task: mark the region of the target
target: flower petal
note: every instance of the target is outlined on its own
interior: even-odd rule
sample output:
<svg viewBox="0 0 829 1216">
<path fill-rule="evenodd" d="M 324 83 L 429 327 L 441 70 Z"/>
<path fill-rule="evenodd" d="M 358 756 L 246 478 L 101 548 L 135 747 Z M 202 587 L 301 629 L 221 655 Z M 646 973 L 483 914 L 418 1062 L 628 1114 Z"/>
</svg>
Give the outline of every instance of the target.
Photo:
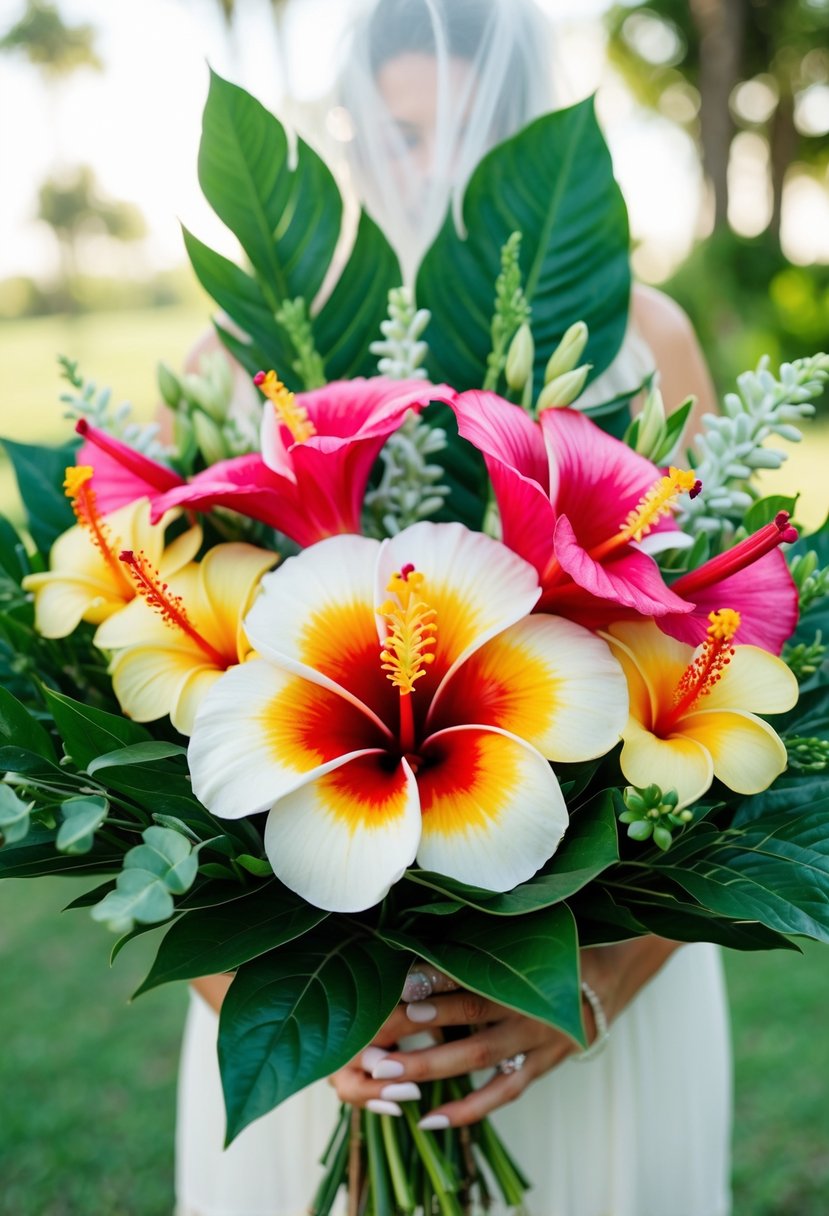
<svg viewBox="0 0 829 1216">
<path fill-rule="evenodd" d="M 153 721 L 169 714 L 178 701 L 180 688 L 192 670 L 204 666 L 204 656 L 172 646 L 154 647 L 136 645 L 120 651 L 114 657 L 109 667 L 114 692 L 125 715 L 138 722 Z"/>
<path fill-rule="evenodd" d="M 176 730 L 186 736 L 192 735 L 196 716 L 198 711 L 211 689 L 224 673 L 215 667 L 206 665 L 191 668 L 178 689 L 175 701 L 170 710 L 171 721 Z"/>
<path fill-rule="evenodd" d="M 534 615 L 506 629 L 469 657 L 444 686 L 428 722 L 433 729 L 467 723 L 471 715 L 477 725 L 497 727 L 527 741 L 549 760 L 575 762 L 603 755 L 617 743 L 628 716 L 628 693 L 623 671 L 605 642 L 574 623 L 546 615 Z"/>
<path fill-rule="evenodd" d="M 117 650 L 138 646 L 155 646 L 199 654 L 203 662 L 205 656 L 195 642 L 164 617 L 141 596 L 136 597 L 98 628 L 94 639 L 95 645 L 102 649 Z M 168 589 L 171 595 L 181 597 L 189 616 L 193 613 L 193 604 L 197 602 L 199 586 L 199 568 L 194 562 L 177 571 L 169 580 Z"/>
<path fill-rule="evenodd" d="M 72 633 L 82 619 L 94 624 L 99 624 L 123 608 L 124 599 L 114 597 L 111 586 L 104 585 L 98 581 L 81 577 L 73 578 L 58 572 L 45 572 L 26 576 L 23 581 L 24 590 L 35 593 L 35 626 L 38 633 L 45 638 L 62 638 Z"/>
<path fill-rule="evenodd" d="M 522 740 L 506 733 L 472 725 L 445 730 L 428 738 L 422 750 L 424 764 L 417 774 L 424 828 L 416 859 L 420 866 L 473 885 L 496 891 L 506 891 L 529 878 L 554 854 L 569 821 L 566 808 L 555 774 L 541 755 Z"/>
<path fill-rule="evenodd" d="M 669 615 L 659 619 L 660 629 L 695 646 L 705 640 L 709 613 L 725 607 L 739 610 L 742 622 L 737 636 L 738 644 L 752 644 L 778 655 L 794 630 L 798 619 L 798 593 L 783 552 L 777 548 L 736 573 L 719 578 L 707 585 L 695 586 L 690 580 L 701 581 L 704 577 L 706 566 L 716 569 L 717 558 L 677 581 L 675 590 L 694 604 L 693 612 L 681 616 Z"/>
<path fill-rule="evenodd" d="M 382 738 L 370 719 L 337 694 L 258 658 L 228 670 L 208 693 L 197 714 L 188 754 L 195 795 L 218 817 L 234 819 L 262 811 L 299 786 L 363 753 L 376 750 Z"/>
<path fill-rule="evenodd" d="M 378 541 L 359 536 L 343 536 L 324 540 L 283 563 L 278 569 L 263 578 L 259 594 L 245 620 L 245 631 L 255 649 L 278 664 L 366 706 L 384 722 L 397 721 L 398 695 L 382 671 L 374 595 L 375 564 L 381 547 Z"/>
<path fill-rule="evenodd" d="M 768 788 L 787 766 L 787 754 L 785 746 L 771 726 L 748 712 L 703 709 L 686 716 L 677 724 L 677 728 L 687 740 L 693 740 L 704 747 L 712 756 L 715 776 L 734 792 L 747 795 L 759 793 Z"/>
<path fill-rule="evenodd" d="M 797 680 L 788 666 L 774 655 L 757 646 L 737 645 L 734 654 L 717 682 L 699 704 L 701 709 L 738 709 L 764 714 L 774 714 L 789 711 L 797 702 L 799 691 Z"/>
<path fill-rule="evenodd" d="M 99 509 L 106 514 L 138 499 L 152 498 L 183 483 L 181 477 L 170 468 L 150 459 L 106 432 L 89 424 L 84 418 L 78 422 L 76 429 L 85 439 L 78 453 L 77 463 L 94 468 L 93 487 Z"/>
<path fill-rule="evenodd" d="M 555 555 L 562 568 L 577 584 L 591 595 L 635 610 L 643 616 L 660 616 L 668 612 L 691 612 L 691 606 L 677 596 L 667 587 L 653 559 L 629 546 L 620 551 L 620 556 L 611 557 L 600 562 L 593 559 L 577 538 L 569 518 L 561 514 L 557 520 L 554 538 Z M 545 597 L 545 607 L 556 610 L 555 585 Z M 567 615 L 578 619 L 577 610 L 568 604 Z M 607 618 L 612 621 L 612 610 Z"/>
<path fill-rule="evenodd" d="M 664 793 L 675 788 L 678 794 L 680 807 L 693 803 L 710 787 L 715 772 L 710 752 L 694 738 L 673 736 L 662 740 L 643 727 L 631 716 L 624 732 L 624 744 L 620 757 L 620 766 L 625 777 L 632 784 L 640 788 L 656 783 Z"/>
<path fill-rule="evenodd" d="M 405 759 L 390 767 L 387 756 L 372 755 L 354 759 L 280 799 L 272 808 L 265 827 L 265 849 L 275 873 L 284 884 L 317 907 L 336 912 L 358 912 L 378 903 L 414 860 L 420 835 L 421 821 L 417 785 Z"/>
<path fill-rule="evenodd" d="M 247 642 L 242 631 L 242 621 L 245 612 L 262 577 L 278 560 L 275 553 L 244 543 L 228 543 L 215 546 L 206 555 L 199 566 L 199 603 L 194 612 L 196 623 L 208 641 L 223 654 L 237 654 L 241 658 L 240 643 L 246 647 Z"/>
<path fill-rule="evenodd" d="M 167 578 L 189 563 L 194 560 L 202 544 L 203 534 L 200 526 L 195 525 L 174 539 L 164 550 L 157 567 L 162 577 Z M 166 521 L 163 517 L 155 527 L 163 530 L 166 525 Z"/>
<path fill-rule="evenodd" d="M 631 704 L 631 715 L 648 727 L 656 721 L 660 708 L 672 705 L 676 688 L 693 656 L 693 650 L 688 646 L 669 638 L 656 627 L 655 622 L 614 622 L 604 635 L 623 667 L 628 680 Z"/>
<path fill-rule="evenodd" d="M 392 574 L 409 564 L 424 575 L 422 597 L 436 612 L 437 625 L 435 659 L 418 688 L 420 694 L 433 690 L 443 678 L 489 639 L 528 614 L 541 594 L 536 570 L 504 545 L 481 533 L 472 532 L 459 523 L 438 524 L 423 522 L 406 529 L 390 540 L 384 542 L 377 561 L 376 602 L 379 607 L 387 597 L 386 589 Z"/>
</svg>

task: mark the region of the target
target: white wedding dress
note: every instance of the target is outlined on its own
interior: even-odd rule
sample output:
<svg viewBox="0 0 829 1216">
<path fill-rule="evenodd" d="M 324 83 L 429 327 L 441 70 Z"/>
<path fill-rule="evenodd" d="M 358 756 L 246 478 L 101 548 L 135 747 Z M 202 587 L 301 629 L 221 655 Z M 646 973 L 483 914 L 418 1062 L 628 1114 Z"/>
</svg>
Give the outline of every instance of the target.
<svg viewBox="0 0 829 1216">
<path fill-rule="evenodd" d="M 530 1216 L 726 1216 L 729 1211 L 730 1046 L 721 965 L 717 948 L 704 943 L 681 947 L 613 1024 L 607 1050 L 583 1064 L 570 1059 L 529 1087 L 518 1102 L 496 1113 L 494 1121 L 533 1185 L 525 1203 Z M 304 1216 L 321 1175 L 318 1163 L 339 1109 L 334 1090 L 324 1081 L 310 1087 L 249 1127 L 223 1152 L 224 1118 L 216 1051 L 217 1016 L 195 993 L 190 1004 L 181 1066 L 177 1152 L 177 1216 Z"/>
</svg>

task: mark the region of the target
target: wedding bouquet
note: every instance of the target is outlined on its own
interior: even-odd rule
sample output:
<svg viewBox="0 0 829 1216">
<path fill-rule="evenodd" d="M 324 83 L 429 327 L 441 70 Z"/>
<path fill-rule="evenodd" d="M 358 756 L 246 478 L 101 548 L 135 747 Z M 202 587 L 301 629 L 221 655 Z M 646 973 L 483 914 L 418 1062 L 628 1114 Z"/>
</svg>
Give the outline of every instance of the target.
<svg viewBox="0 0 829 1216">
<path fill-rule="evenodd" d="M 234 971 L 218 1032 L 229 1138 L 304 1086 L 337 1070 L 368 1046 L 397 1005 L 417 959 L 466 989 L 551 1025 L 586 1046 L 578 950 L 649 933 L 746 949 L 795 948 L 794 936 L 829 940 L 829 694 L 821 631 L 827 627 L 829 531 L 798 539 L 795 500 L 760 496 L 754 474 L 783 460 L 765 441 L 774 434 L 793 441 L 829 376 L 827 355 L 746 374 L 684 458 L 681 437 L 691 402 L 666 419 L 655 384 L 632 425 L 628 397 L 580 410 L 582 388 L 611 362 L 625 333 L 629 283 L 626 215 L 589 101 L 539 120 L 484 158 L 465 191 L 462 235 L 450 216 L 407 291 L 388 241 L 365 213 L 337 282 L 322 293 L 341 233 L 342 199 L 324 163 L 242 90 L 213 76 L 199 162 L 202 189 L 247 255 L 242 268 L 184 233 L 195 272 L 224 313 L 216 329 L 260 393 L 261 420 L 240 408 L 222 355 L 181 378 L 162 367 L 159 387 L 174 417 L 172 447 L 132 423 L 66 361 L 77 435 L 56 451 L 7 442 L 27 514 L 28 539 L 1 522 L 0 876 L 87 875 L 103 881 L 75 903 L 119 933 L 113 955 L 135 936 L 169 923 L 141 992 L 163 983 Z M 434 1083 L 423 1110 L 406 1102 L 404 1118 L 344 1110 L 333 1133 L 313 1211 L 326 1214 L 347 1180 L 354 1210 L 459 1213 L 495 1187 L 514 1205 L 528 1184 L 489 1124 L 435 1135 L 423 1115 L 471 1082 Z"/>
</svg>

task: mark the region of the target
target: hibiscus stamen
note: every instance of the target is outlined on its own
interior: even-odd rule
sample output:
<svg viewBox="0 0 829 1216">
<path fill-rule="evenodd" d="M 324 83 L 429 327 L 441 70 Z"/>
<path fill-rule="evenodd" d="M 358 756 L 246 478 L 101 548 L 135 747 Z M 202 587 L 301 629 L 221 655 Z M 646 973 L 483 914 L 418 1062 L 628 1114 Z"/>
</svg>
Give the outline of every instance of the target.
<svg viewBox="0 0 829 1216">
<path fill-rule="evenodd" d="M 590 550 L 589 555 L 595 560 L 599 560 L 615 549 L 634 541 L 640 542 L 660 519 L 670 514 L 680 494 L 687 493 L 693 498 L 700 493 L 702 486 L 693 471 L 683 470 L 671 466 L 667 474 L 656 481 L 629 514 L 617 534 Z"/>
<path fill-rule="evenodd" d="M 792 543 L 798 540 L 798 530 L 790 524 L 790 516 L 786 511 L 777 512 L 774 520 L 728 550 L 712 558 L 697 569 L 682 576 L 672 584 L 672 590 L 678 595 L 692 600 L 699 591 L 741 571 L 775 549 L 782 543 Z"/>
<path fill-rule="evenodd" d="M 674 692 L 674 706 L 660 724 L 660 734 L 666 733 L 678 719 L 690 711 L 701 698 L 707 695 L 721 678 L 736 650 L 732 643 L 741 622 L 740 613 L 732 609 L 721 609 L 708 614 L 709 624 L 705 643 L 685 670 Z"/>
<path fill-rule="evenodd" d="M 125 574 L 116 554 L 117 542 L 113 542 L 109 528 L 97 508 L 96 496 L 91 484 L 94 470 L 91 466 L 71 466 L 66 468 L 63 486 L 64 492 L 71 502 L 72 508 L 79 525 L 87 530 L 91 540 L 112 572 L 117 583 L 130 599 L 134 597 L 134 589 Z"/>
<path fill-rule="evenodd" d="M 167 624 L 182 632 L 200 648 L 213 666 L 225 671 L 235 660 L 228 660 L 202 636 L 190 620 L 181 597 L 170 592 L 168 584 L 161 581 L 160 575 L 152 566 L 143 553 L 136 554 L 133 550 L 125 550 L 120 555 L 120 560 L 129 570 L 138 592 L 150 607 L 156 610 Z"/>
<path fill-rule="evenodd" d="M 302 443 L 316 434 L 316 427 L 310 419 L 307 410 L 296 402 L 295 394 L 289 391 L 276 375 L 275 371 L 271 370 L 266 373 L 262 371 L 258 372 L 254 378 L 254 383 L 273 404 L 278 420 L 289 430 L 295 442 Z"/>
<path fill-rule="evenodd" d="M 437 626 L 435 622 L 436 613 L 419 595 L 425 578 L 409 563 L 391 576 L 386 589 L 391 597 L 380 606 L 378 614 L 384 618 L 389 628 L 380 656 L 382 669 L 400 693 L 401 721 L 401 746 L 404 752 L 412 752 L 415 745 L 414 721 L 410 697 L 415 690 L 415 684 L 426 672 L 426 668 L 434 662 Z"/>
</svg>

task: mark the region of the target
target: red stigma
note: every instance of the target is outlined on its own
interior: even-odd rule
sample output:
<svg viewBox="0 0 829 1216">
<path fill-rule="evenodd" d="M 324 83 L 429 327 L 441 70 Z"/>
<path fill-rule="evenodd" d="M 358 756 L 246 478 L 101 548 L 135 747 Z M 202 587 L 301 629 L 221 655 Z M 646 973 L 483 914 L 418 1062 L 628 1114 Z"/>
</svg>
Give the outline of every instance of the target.
<svg viewBox="0 0 829 1216">
<path fill-rule="evenodd" d="M 81 418 L 77 420 L 75 429 L 78 434 L 85 437 L 88 433 L 89 427 L 88 420 Z"/>
<path fill-rule="evenodd" d="M 692 488 L 689 492 L 689 496 L 692 500 L 699 496 L 703 488 L 702 483 L 698 478 L 694 484 Z"/>
<path fill-rule="evenodd" d="M 415 567 L 413 563 L 408 563 L 402 567 L 400 573 L 400 577 L 407 582 L 410 575 L 415 572 Z"/>
<path fill-rule="evenodd" d="M 781 535 L 780 540 L 787 543 L 792 543 L 797 541 L 799 535 L 796 528 L 789 524 L 790 517 L 789 513 L 785 511 L 781 511 L 775 516 L 774 523 Z"/>
<path fill-rule="evenodd" d="M 264 382 L 266 378 L 266 373 L 260 370 L 260 371 L 256 373 L 253 379 L 253 383 L 259 388 Z"/>
</svg>

